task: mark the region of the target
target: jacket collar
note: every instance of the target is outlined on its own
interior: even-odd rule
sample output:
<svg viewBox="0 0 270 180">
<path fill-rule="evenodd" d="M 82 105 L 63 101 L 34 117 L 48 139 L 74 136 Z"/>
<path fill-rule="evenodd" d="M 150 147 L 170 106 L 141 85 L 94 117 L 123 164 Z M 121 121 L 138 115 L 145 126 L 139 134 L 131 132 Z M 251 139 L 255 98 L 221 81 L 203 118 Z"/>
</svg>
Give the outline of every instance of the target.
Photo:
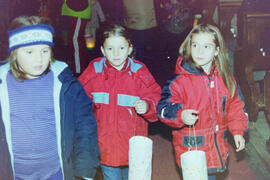
<svg viewBox="0 0 270 180">
<path fill-rule="evenodd" d="M 75 80 L 76 80 L 76 78 L 68 67 L 66 63 L 59 61 L 57 61 L 52 64 L 51 69 L 53 72 L 56 78 L 57 77 L 58 77 L 59 81 L 63 83 L 65 82 L 69 82 Z"/>
<path fill-rule="evenodd" d="M 132 74 L 137 72 L 138 70 L 142 68 L 143 65 L 136 62 L 131 58 L 127 57 L 129 58 L 127 59 L 126 63 L 121 71 L 117 70 L 114 68 L 109 68 L 107 64 L 108 64 L 107 62 L 108 60 L 106 58 L 102 59 L 104 68 L 103 71 L 104 74 L 106 79 L 108 79 L 108 76 L 111 75 L 115 75 L 117 77 L 121 77 L 127 73 L 132 76 Z"/>
<path fill-rule="evenodd" d="M 0 67 L 0 82 L 1 80 L 0 84 L 4 78 L 5 78 L 7 74 L 10 69 L 10 64 L 8 61 L 7 63 L 1 66 Z"/>
<path fill-rule="evenodd" d="M 113 69 L 117 70 L 115 67 L 112 66 L 106 58 L 105 64 L 110 69 L 110 68 L 113 68 Z M 120 71 L 125 71 L 128 65 L 128 58 L 126 59 L 126 61 L 124 65 Z M 118 71 L 119 71 L 119 70 Z"/>
<path fill-rule="evenodd" d="M 187 74 L 202 75 L 209 76 L 209 77 L 215 74 L 216 71 L 217 73 L 217 69 L 214 63 L 213 64 L 211 68 L 210 73 L 207 75 L 203 70 L 203 69 L 198 67 L 186 60 L 181 57 L 178 60 L 175 72 L 178 74 L 180 73 Z"/>
<path fill-rule="evenodd" d="M 185 60 L 183 60 L 180 65 L 185 71 L 191 74 L 201 75 L 205 75 L 204 74 L 203 70 L 197 67 L 193 64 Z"/>
</svg>

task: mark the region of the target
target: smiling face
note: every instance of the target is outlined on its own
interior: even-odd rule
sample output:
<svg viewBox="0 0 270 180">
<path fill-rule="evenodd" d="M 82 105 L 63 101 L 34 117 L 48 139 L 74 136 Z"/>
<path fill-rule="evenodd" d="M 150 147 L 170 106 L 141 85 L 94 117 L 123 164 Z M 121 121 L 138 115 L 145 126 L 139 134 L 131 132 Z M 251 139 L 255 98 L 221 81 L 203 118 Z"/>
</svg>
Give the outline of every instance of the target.
<svg viewBox="0 0 270 180">
<path fill-rule="evenodd" d="M 45 72 L 49 65 L 51 58 L 51 48 L 47 45 L 42 44 L 40 45 L 32 45 L 18 48 L 17 53 L 17 62 L 21 70 L 26 73 L 26 77 L 30 79 L 36 78 L 40 76 Z"/>
<path fill-rule="evenodd" d="M 118 70 L 121 70 L 123 67 L 127 59 L 128 55 L 132 52 L 132 48 L 126 39 L 122 36 L 111 36 L 107 38 L 104 43 L 102 47 L 101 45 L 101 50 L 103 54 L 108 60 L 111 65 Z"/>
<path fill-rule="evenodd" d="M 196 65 L 200 66 L 208 75 L 210 72 L 210 71 L 214 57 L 218 55 L 219 49 L 214 42 L 214 37 L 212 34 L 208 33 L 197 33 L 192 36 L 191 43 L 191 54 L 192 58 Z"/>
</svg>

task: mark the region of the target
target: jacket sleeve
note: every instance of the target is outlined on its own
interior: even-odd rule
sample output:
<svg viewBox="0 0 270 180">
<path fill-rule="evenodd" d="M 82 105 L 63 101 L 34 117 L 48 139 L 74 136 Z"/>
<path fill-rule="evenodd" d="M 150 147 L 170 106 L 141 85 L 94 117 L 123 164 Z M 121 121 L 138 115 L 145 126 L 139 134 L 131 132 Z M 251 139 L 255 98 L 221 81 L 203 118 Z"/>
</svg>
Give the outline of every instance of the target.
<svg viewBox="0 0 270 180">
<path fill-rule="evenodd" d="M 93 63 L 94 62 L 90 62 L 88 66 L 87 67 L 78 78 L 78 79 L 84 87 L 88 82 L 88 81 L 91 77 L 92 76 L 93 76 L 91 72 L 94 72 Z"/>
<path fill-rule="evenodd" d="M 244 99 L 241 91 L 238 85 L 237 87 L 237 91 L 234 96 L 231 100 L 229 105 L 228 118 L 228 123 L 229 131 L 234 135 L 238 135 L 236 134 L 242 135 L 244 134 L 244 130 L 245 132 L 248 128 L 248 115 L 246 112 L 245 108 Z"/>
<path fill-rule="evenodd" d="M 161 89 L 159 85 L 157 83 L 154 78 L 148 70 L 146 66 L 145 65 L 142 73 L 142 71 L 138 73 L 140 79 L 142 83 L 142 85 L 140 89 L 139 88 L 140 94 L 140 99 L 146 101 L 148 105 L 148 109 L 146 113 L 142 115 L 144 118 L 151 122 L 154 122 L 158 120 L 156 106 L 157 108 L 157 104 L 160 99 Z"/>
<path fill-rule="evenodd" d="M 92 84 L 89 83 L 90 80 L 95 78 L 96 76 L 95 70 L 93 64 L 93 62 L 90 62 L 88 66 L 78 78 L 78 79 L 81 83 L 90 99 L 93 99 L 91 92 L 92 92 Z"/>
<path fill-rule="evenodd" d="M 75 126 L 76 130 L 75 131 L 74 150 L 74 169 L 76 177 L 84 177 L 93 178 L 96 172 L 96 168 L 100 165 L 99 158 L 100 151 L 98 146 L 97 139 L 97 124 L 96 119 L 93 112 L 93 104 L 91 100 L 87 95 L 82 87 L 81 83 L 77 82 L 79 84 L 78 89 L 79 87 L 78 93 L 76 97 L 75 112 L 76 110 L 75 122 Z"/>
<path fill-rule="evenodd" d="M 178 86 L 176 81 L 180 75 L 176 75 L 171 79 L 167 81 L 167 82 L 162 89 L 161 98 L 157 106 L 157 112 L 158 116 L 162 122 L 172 127 L 176 128 L 180 128 L 186 125 L 182 122 L 181 118 L 181 114 L 183 110 L 183 106 L 182 102 L 181 93 L 180 87 Z"/>
</svg>

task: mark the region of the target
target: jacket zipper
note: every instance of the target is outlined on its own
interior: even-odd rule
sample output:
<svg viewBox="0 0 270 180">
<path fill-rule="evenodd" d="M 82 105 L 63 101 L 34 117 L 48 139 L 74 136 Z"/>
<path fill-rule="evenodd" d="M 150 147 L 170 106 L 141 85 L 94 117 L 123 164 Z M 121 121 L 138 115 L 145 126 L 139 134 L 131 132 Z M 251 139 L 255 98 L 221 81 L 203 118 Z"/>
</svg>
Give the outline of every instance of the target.
<svg viewBox="0 0 270 180">
<path fill-rule="evenodd" d="M 214 133 L 214 139 L 216 148 L 218 152 L 219 157 L 221 164 L 221 168 L 224 169 L 224 166 L 221 155 L 217 142 L 217 135 L 218 134 Z"/>
<path fill-rule="evenodd" d="M 214 138 L 215 146 L 217 150 L 218 154 L 222 169 L 224 169 L 224 166 L 221 155 L 220 150 L 218 146 L 217 139 L 217 135 L 215 131 L 218 131 L 218 128 L 217 130 L 218 126 L 216 129 L 213 127 L 214 123 L 213 113 L 212 106 L 211 93 L 209 87 L 209 83 L 210 85 L 211 81 L 208 77 L 208 83 L 207 87 L 209 98 L 210 105 L 211 109 L 211 114 L 212 124 L 212 128 L 214 131 Z"/>
<path fill-rule="evenodd" d="M 213 130 L 215 131 L 214 126 L 213 127 L 214 123 L 214 117 L 213 119 L 214 115 L 213 117 L 212 105 L 211 94 L 209 87 L 209 83 L 210 85 L 211 81 L 207 76 L 207 81 L 208 79 L 207 84 L 207 90 L 210 104 L 211 110 L 211 115 L 212 125 L 211 125 Z"/>
</svg>

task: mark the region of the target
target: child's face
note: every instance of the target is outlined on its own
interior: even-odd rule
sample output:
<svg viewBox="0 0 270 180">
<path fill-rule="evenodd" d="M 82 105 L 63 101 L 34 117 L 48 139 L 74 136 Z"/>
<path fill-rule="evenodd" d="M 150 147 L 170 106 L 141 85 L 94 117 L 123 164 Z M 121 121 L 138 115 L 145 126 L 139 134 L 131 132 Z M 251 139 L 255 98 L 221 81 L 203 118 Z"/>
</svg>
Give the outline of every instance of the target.
<svg viewBox="0 0 270 180">
<path fill-rule="evenodd" d="M 102 47 L 101 45 L 101 50 L 103 54 L 108 60 L 111 65 L 118 70 L 121 70 L 123 67 L 125 63 L 128 56 L 132 52 L 132 48 L 124 37 L 120 36 L 111 36 L 106 39 L 103 45 Z"/>
<path fill-rule="evenodd" d="M 17 53 L 17 61 L 19 66 L 22 71 L 26 73 L 27 78 L 31 79 L 36 78 L 40 76 L 45 72 L 49 65 L 51 58 L 51 50 L 49 46 L 41 44 L 42 45 L 32 45 L 18 48 Z"/>
<path fill-rule="evenodd" d="M 214 41 L 214 37 L 212 34 L 208 33 L 199 33 L 193 35 L 191 41 L 191 55 L 193 59 L 194 62 L 199 66 L 207 73 L 209 73 L 211 68 L 214 57 L 218 55 L 219 49 L 215 44 Z"/>
</svg>

